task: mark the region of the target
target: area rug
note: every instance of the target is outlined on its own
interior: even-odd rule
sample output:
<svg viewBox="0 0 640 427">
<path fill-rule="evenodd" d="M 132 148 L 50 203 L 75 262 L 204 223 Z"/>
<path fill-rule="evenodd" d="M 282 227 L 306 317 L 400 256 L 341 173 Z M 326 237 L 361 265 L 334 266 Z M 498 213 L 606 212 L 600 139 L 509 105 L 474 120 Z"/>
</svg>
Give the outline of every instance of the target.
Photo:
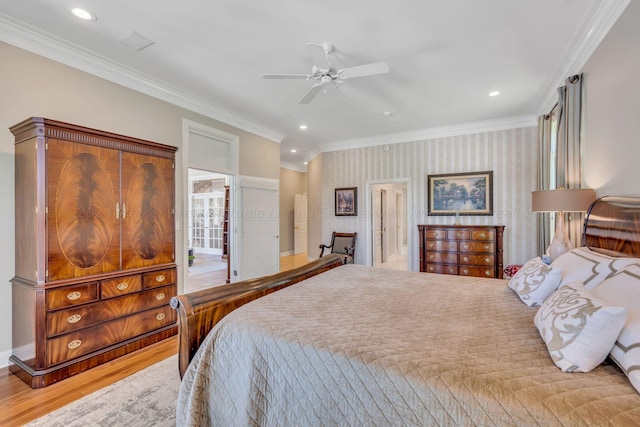
<svg viewBox="0 0 640 427">
<path fill-rule="evenodd" d="M 178 356 L 175 355 L 67 405 L 27 424 L 27 426 L 50 427 L 122 426 L 175 426 L 175 419 L 176 403 L 180 382 L 178 371 Z"/>
</svg>

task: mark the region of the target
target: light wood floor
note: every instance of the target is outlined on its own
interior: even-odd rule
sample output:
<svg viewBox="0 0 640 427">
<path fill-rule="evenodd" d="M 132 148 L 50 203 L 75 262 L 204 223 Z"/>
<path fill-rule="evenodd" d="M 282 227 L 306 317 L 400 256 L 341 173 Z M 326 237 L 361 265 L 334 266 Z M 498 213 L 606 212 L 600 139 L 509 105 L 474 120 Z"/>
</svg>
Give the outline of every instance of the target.
<svg viewBox="0 0 640 427">
<path fill-rule="evenodd" d="M 178 345 L 177 337 L 173 337 L 122 357 L 47 387 L 39 389 L 32 389 L 17 377 L 9 373 L 8 368 L 0 368 L 0 426 L 20 426 L 70 403 L 177 353 Z M 282 272 L 307 263 L 307 254 L 296 255 L 281 257 L 280 267 Z"/>
</svg>

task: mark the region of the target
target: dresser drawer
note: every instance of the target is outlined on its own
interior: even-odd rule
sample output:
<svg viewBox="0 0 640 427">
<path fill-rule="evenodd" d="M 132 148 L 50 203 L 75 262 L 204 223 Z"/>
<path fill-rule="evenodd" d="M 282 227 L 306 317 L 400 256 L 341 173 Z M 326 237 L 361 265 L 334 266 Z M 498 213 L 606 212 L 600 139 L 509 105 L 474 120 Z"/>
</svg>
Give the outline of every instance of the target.
<svg viewBox="0 0 640 427">
<path fill-rule="evenodd" d="M 86 284 L 70 286 L 58 289 L 50 290 L 46 292 L 46 301 L 47 309 L 50 310 L 72 306 L 98 300 L 98 283 L 88 283 Z"/>
<path fill-rule="evenodd" d="M 144 289 L 176 283 L 176 268 L 171 269 L 161 270 L 143 274 L 143 285 Z"/>
<path fill-rule="evenodd" d="M 448 239 L 457 240 L 467 240 L 470 238 L 470 234 L 469 230 L 468 230 L 451 229 L 447 231 L 447 237 Z"/>
<path fill-rule="evenodd" d="M 467 253 L 471 252 L 482 253 L 488 253 L 493 254 L 495 251 L 495 244 L 492 242 L 480 242 L 468 241 L 464 241 L 459 243 L 459 249 L 461 253 Z"/>
<path fill-rule="evenodd" d="M 447 237 L 447 233 L 446 229 L 430 229 L 426 230 L 425 235 L 427 239 L 446 239 Z"/>
<path fill-rule="evenodd" d="M 426 272 L 432 273 L 445 274 L 449 274 L 454 275 L 458 274 L 458 267 L 455 265 L 432 264 L 431 264 L 427 264 L 426 268 Z"/>
<path fill-rule="evenodd" d="M 491 230 L 473 230 L 471 233 L 471 239 L 473 240 L 490 241 L 494 241 L 495 239 L 495 232 Z"/>
<path fill-rule="evenodd" d="M 464 276 L 470 276 L 490 278 L 495 278 L 495 268 L 484 268 L 476 267 L 460 266 L 459 271 L 459 275 Z"/>
<path fill-rule="evenodd" d="M 47 314 L 47 336 L 50 337 L 64 333 L 85 328 L 117 318 L 167 304 L 171 297 L 177 294 L 175 284 L 163 287 L 151 289 L 147 291 L 121 297 L 101 301 L 74 308 L 70 308 Z"/>
<path fill-rule="evenodd" d="M 468 254 L 461 254 L 459 258 L 459 263 L 463 265 L 480 266 L 495 266 L 495 259 L 493 255 L 485 254 L 487 255 L 473 254 L 474 255 Z"/>
<path fill-rule="evenodd" d="M 454 264 L 458 263 L 458 258 L 457 253 L 437 252 L 426 252 L 426 261 L 430 263 L 445 263 Z"/>
<path fill-rule="evenodd" d="M 47 366 L 52 366 L 74 358 L 82 356 L 91 352 L 152 331 L 161 327 L 174 323 L 176 319 L 176 312 L 167 305 L 92 327 L 67 334 L 47 341 Z"/>
<path fill-rule="evenodd" d="M 442 251 L 446 252 L 448 251 L 453 252 L 457 251 L 458 243 L 454 241 L 438 240 L 427 240 L 425 245 L 425 249 L 429 251 Z"/>
<path fill-rule="evenodd" d="M 110 298 L 124 295 L 136 292 L 142 290 L 142 280 L 141 275 L 132 275 L 110 280 L 101 281 L 101 298 Z"/>
</svg>

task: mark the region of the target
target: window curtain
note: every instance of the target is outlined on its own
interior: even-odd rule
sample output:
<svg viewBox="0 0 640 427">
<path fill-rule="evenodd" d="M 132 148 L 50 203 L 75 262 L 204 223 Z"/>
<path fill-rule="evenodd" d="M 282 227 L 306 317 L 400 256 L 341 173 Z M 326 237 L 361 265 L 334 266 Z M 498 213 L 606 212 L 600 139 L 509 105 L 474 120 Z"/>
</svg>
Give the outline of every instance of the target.
<svg viewBox="0 0 640 427">
<path fill-rule="evenodd" d="M 549 114 L 540 116 L 538 120 L 538 169 L 537 190 L 545 190 L 559 188 L 581 188 L 582 177 L 581 168 L 581 151 L 580 144 L 582 75 L 575 75 L 566 79 L 565 86 L 558 88 L 558 103 Z M 565 225 L 568 230 L 568 236 L 574 246 L 580 246 L 581 244 L 585 213 L 565 213 Z M 551 242 L 552 222 L 550 213 L 541 213 L 537 215 L 538 235 L 538 253 L 544 253 Z"/>
<path fill-rule="evenodd" d="M 574 189 L 581 188 L 582 180 L 580 133 L 581 125 L 581 100 L 583 75 L 573 75 L 565 80 L 565 86 L 558 88 L 558 126 L 556 162 L 556 188 L 563 188 Z M 582 236 L 585 213 L 572 212 L 565 214 L 565 223 L 567 227 L 569 238 L 574 247 L 581 246 L 582 242 Z"/>
<path fill-rule="evenodd" d="M 550 189 L 551 163 L 552 139 L 552 114 L 543 115 L 538 118 L 538 163 L 537 190 L 543 190 Z M 549 213 L 537 213 L 538 237 L 538 254 L 545 253 L 546 249 L 550 244 L 550 238 L 551 222 Z"/>
</svg>

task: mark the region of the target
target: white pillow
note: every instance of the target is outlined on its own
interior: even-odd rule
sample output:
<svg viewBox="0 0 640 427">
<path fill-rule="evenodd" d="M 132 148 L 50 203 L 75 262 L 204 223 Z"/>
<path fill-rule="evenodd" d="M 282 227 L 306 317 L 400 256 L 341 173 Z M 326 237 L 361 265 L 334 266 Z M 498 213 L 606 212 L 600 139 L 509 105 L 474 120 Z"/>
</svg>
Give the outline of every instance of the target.
<svg viewBox="0 0 640 427">
<path fill-rule="evenodd" d="M 548 296 L 552 294 L 558 287 L 562 276 L 562 270 L 559 268 L 554 268 L 544 263 L 540 257 L 536 257 L 526 262 L 510 280 L 508 285 L 510 289 L 514 290 L 522 301 L 529 306 L 538 306 L 542 304 Z"/>
<path fill-rule="evenodd" d="M 577 281 L 581 281 L 587 289 L 593 289 L 603 281 L 629 265 L 640 262 L 640 258 L 615 258 L 592 251 L 586 247 L 581 247 L 573 249 L 557 258 L 551 265 L 562 269 L 562 279 L 559 286 L 561 287 L 567 284 Z"/>
<path fill-rule="evenodd" d="M 627 320 L 610 354 L 611 358 L 616 362 L 625 373 L 636 390 L 640 393 L 640 265 L 631 265 L 611 278 L 606 280 L 593 290 L 593 294 L 609 303 L 626 307 L 628 314 Z"/>
<path fill-rule="evenodd" d="M 562 286 L 548 298 L 537 312 L 534 321 L 539 332 L 546 344 L 551 357 L 556 365 L 564 372 L 588 372 L 603 362 L 612 348 L 627 318 L 625 307 L 611 306 L 606 302 L 595 297 L 584 286 L 580 281 Z"/>
</svg>

